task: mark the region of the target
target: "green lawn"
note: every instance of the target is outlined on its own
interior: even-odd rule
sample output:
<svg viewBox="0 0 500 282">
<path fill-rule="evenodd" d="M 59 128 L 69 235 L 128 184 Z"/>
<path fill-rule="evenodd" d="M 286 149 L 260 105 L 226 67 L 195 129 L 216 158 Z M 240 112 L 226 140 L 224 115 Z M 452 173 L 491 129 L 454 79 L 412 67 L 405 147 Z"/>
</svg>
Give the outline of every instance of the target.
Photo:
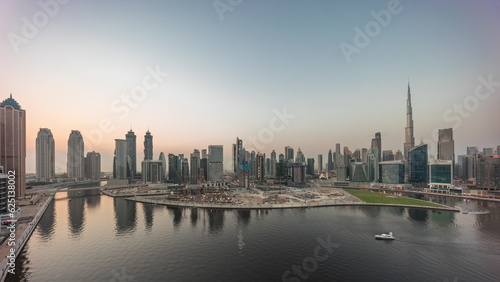
<svg viewBox="0 0 500 282">
<path fill-rule="evenodd" d="M 419 200 L 408 198 L 390 195 L 374 192 L 365 191 L 350 189 L 345 189 L 345 191 L 357 197 L 361 200 L 367 203 L 395 204 L 410 205 L 420 206 L 437 207 L 446 207 L 441 205 L 432 203 L 427 201 Z"/>
</svg>

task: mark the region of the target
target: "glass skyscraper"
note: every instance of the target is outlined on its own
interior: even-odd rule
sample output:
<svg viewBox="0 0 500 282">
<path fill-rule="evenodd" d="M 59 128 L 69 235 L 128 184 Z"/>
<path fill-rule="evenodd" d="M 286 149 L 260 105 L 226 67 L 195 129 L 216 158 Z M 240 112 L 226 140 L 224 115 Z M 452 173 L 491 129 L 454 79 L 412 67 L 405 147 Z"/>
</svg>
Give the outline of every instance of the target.
<svg viewBox="0 0 500 282">
<path fill-rule="evenodd" d="M 427 185 L 428 181 L 428 148 L 427 144 L 422 144 L 415 147 L 408 152 L 409 177 L 409 182 L 413 185 L 419 187 L 423 187 Z"/>
</svg>

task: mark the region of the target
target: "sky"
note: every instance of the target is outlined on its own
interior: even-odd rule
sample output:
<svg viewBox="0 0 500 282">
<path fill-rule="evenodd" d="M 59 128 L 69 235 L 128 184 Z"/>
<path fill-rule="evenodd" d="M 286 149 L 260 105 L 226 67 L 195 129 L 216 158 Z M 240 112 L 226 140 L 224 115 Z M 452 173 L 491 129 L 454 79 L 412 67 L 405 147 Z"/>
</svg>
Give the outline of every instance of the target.
<svg viewBox="0 0 500 282">
<path fill-rule="evenodd" d="M 369 147 L 375 132 L 382 132 L 382 150 L 403 150 L 408 80 L 411 87 L 415 141 L 430 144 L 431 154 L 436 155 L 437 129 L 453 127 L 456 155 L 464 154 L 467 146 L 494 147 L 500 145 L 499 112 L 500 80 L 500 1 L 312 1 L 286 0 L 262 1 L 234 0 L 196 1 L 84 1 L 52 0 L 30 1 L 0 0 L 0 101 L 12 94 L 27 113 L 27 172 L 35 172 L 35 141 L 39 128 L 50 128 L 55 138 L 57 171 L 65 171 L 67 141 L 71 130 L 80 130 L 85 140 L 85 151 L 101 152 L 103 171 L 111 171 L 115 139 L 123 139 L 130 128 L 137 134 L 138 160 L 143 159 L 143 135 L 149 129 L 154 137 L 154 158 L 158 158 L 160 152 L 189 155 L 195 149 L 205 149 L 210 145 L 224 145 L 225 169 L 231 169 L 231 146 L 237 137 L 243 139 L 244 148 L 269 154 L 273 150 L 284 154 L 284 146 L 300 147 L 307 158 L 325 154 L 338 143 L 351 149 Z"/>
</svg>

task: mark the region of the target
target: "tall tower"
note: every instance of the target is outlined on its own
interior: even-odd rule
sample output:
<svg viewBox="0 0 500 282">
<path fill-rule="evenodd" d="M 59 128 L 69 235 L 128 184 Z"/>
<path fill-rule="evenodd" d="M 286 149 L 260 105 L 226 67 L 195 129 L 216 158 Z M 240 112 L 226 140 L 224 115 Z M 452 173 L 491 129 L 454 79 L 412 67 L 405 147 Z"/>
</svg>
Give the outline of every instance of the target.
<svg viewBox="0 0 500 282">
<path fill-rule="evenodd" d="M 127 147 L 127 160 L 129 163 L 128 167 L 129 167 L 127 174 L 132 179 L 134 179 L 137 171 L 137 165 L 136 167 L 137 162 L 136 151 L 136 136 L 134 132 L 130 128 L 130 132 L 129 130 L 126 135 Z"/>
<path fill-rule="evenodd" d="M 116 179 L 123 179 L 121 180 L 127 179 L 128 164 L 127 161 L 127 140 L 119 139 L 115 139 L 115 147 L 113 169 L 113 178 Z"/>
<path fill-rule="evenodd" d="M 414 132 L 412 114 L 412 113 L 410 86 L 408 81 L 407 105 L 406 122 L 405 135 L 404 152 L 404 156 L 407 161 L 409 156 L 409 151 L 415 146 L 414 139 Z"/>
<path fill-rule="evenodd" d="M 67 164 L 67 174 L 68 178 L 75 178 L 81 181 L 84 177 L 84 143 L 83 138 L 79 130 L 72 130 L 69 137 L 68 141 Z"/>
<path fill-rule="evenodd" d="M 145 138 L 144 143 L 144 160 L 152 160 L 153 158 L 153 137 L 149 131 L 148 129 L 144 137 Z"/>
<path fill-rule="evenodd" d="M 25 165 L 26 153 L 26 114 L 25 110 L 21 108 L 17 101 L 13 99 L 11 94 L 9 98 L 0 103 L 0 166 L 3 166 L 6 174 L 10 171 L 15 171 L 16 177 L 16 197 L 24 197 L 25 193 L 26 173 Z"/>
<path fill-rule="evenodd" d="M 55 156 L 54 139 L 51 130 L 47 128 L 40 128 L 36 140 L 36 177 L 37 181 L 45 181 L 47 182 L 54 178 L 55 174 Z"/>
</svg>

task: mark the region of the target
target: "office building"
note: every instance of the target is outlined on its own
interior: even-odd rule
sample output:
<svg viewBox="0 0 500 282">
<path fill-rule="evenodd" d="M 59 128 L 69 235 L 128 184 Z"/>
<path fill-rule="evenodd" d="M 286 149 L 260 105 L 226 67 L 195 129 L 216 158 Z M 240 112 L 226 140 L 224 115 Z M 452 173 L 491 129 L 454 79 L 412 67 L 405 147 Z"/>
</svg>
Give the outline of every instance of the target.
<svg viewBox="0 0 500 282">
<path fill-rule="evenodd" d="M 385 161 L 393 161 L 395 159 L 394 152 L 391 150 L 384 150 L 382 154 L 382 160 Z"/>
<path fill-rule="evenodd" d="M 350 181 L 359 182 L 368 182 L 368 165 L 367 163 L 357 162 L 351 162 L 350 165 L 350 173 L 349 177 Z"/>
<path fill-rule="evenodd" d="M 367 161 L 367 148 L 362 148 L 361 153 L 361 162 L 362 162 L 366 163 Z"/>
<path fill-rule="evenodd" d="M 400 161 L 386 161 L 388 162 L 383 162 L 379 163 L 379 175 L 380 183 L 389 184 L 403 184 L 404 182 L 405 169 L 404 168 L 404 162 Z"/>
<path fill-rule="evenodd" d="M 150 132 L 148 129 L 144 137 L 144 160 L 152 160 L 153 158 L 153 137 Z"/>
<path fill-rule="evenodd" d="M 315 161 L 314 158 L 308 158 L 307 161 L 307 166 L 306 173 L 310 175 L 315 175 L 314 165 Z"/>
<path fill-rule="evenodd" d="M 432 188 L 448 189 L 452 186 L 453 182 L 453 160 L 436 160 L 429 164 L 429 186 Z"/>
<path fill-rule="evenodd" d="M 271 177 L 275 177 L 276 175 L 276 166 L 277 162 L 276 153 L 274 149 L 271 153 L 270 164 L 270 175 Z"/>
<path fill-rule="evenodd" d="M 294 155 L 294 149 L 292 147 L 288 146 L 286 146 L 285 149 L 285 161 L 290 161 L 290 159 L 293 163 Z"/>
<path fill-rule="evenodd" d="M 69 179 L 80 180 L 84 180 L 84 143 L 83 138 L 79 130 L 72 130 L 69 137 L 68 141 L 67 164 L 67 174 Z"/>
<path fill-rule="evenodd" d="M 163 170 L 163 177 L 166 177 L 167 175 L 167 159 L 164 153 L 162 151 L 159 156 L 159 161 L 162 162 Z"/>
<path fill-rule="evenodd" d="M 296 185 L 304 185 L 306 182 L 306 166 L 303 164 L 296 163 L 292 165 L 292 182 Z"/>
<path fill-rule="evenodd" d="M 208 181 L 213 183 L 217 182 L 221 182 L 223 179 L 223 146 L 221 145 L 210 145 L 208 148 Z"/>
<path fill-rule="evenodd" d="M 323 171 L 323 155 L 321 154 L 319 154 L 317 158 L 318 160 L 318 175 L 322 173 L 321 172 Z"/>
<path fill-rule="evenodd" d="M 265 174 L 265 158 L 264 154 L 260 153 L 256 155 L 256 179 L 259 183 L 263 183 L 265 179 L 264 180 Z"/>
<path fill-rule="evenodd" d="M 127 141 L 127 151 L 128 169 L 127 176 L 131 178 L 132 179 L 134 179 L 137 173 L 137 162 L 136 141 L 136 136 L 134 132 L 130 129 L 131 130 L 127 132 L 125 140 Z"/>
<path fill-rule="evenodd" d="M 493 154 L 494 153 L 493 148 L 483 148 L 483 156 L 492 156 Z"/>
<path fill-rule="evenodd" d="M 114 155 L 113 174 L 113 178 L 116 179 L 121 180 L 128 179 L 128 165 L 130 162 L 128 161 L 127 144 L 127 140 L 121 139 L 115 139 L 115 150 Z"/>
<path fill-rule="evenodd" d="M 163 181 L 164 175 L 164 171 L 163 164 L 161 161 L 157 160 L 145 160 L 143 161 L 142 162 L 142 171 L 141 169 L 142 181 L 144 183 L 160 183 Z"/>
<path fill-rule="evenodd" d="M 237 176 L 239 172 L 239 166 L 244 158 L 244 152 L 242 140 L 237 137 L 236 139 L 236 143 L 234 144 L 233 145 L 233 171 Z"/>
<path fill-rule="evenodd" d="M 447 160 L 454 161 L 454 147 L 453 130 L 452 128 L 448 128 L 446 129 L 439 129 L 438 134 L 438 145 L 437 143 L 438 151 L 438 159 L 441 160 Z"/>
<path fill-rule="evenodd" d="M 478 158 L 477 165 L 477 170 L 476 185 L 478 188 L 492 190 L 500 190 L 500 156 L 496 155 L 497 156 L 483 156 Z"/>
<path fill-rule="evenodd" d="M 181 175 L 181 167 L 178 165 L 180 164 L 179 160 L 179 156 L 172 154 L 168 154 L 168 180 L 175 184 L 181 184 L 182 180 Z"/>
<path fill-rule="evenodd" d="M 328 153 L 327 160 L 327 166 L 326 170 L 329 171 L 335 170 L 334 169 L 333 154 L 331 148 Z"/>
<path fill-rule="evenodd" d="M 479 151 L 477 147 L 467 147 L 467 155 L 471 156 L 475 156 L 477 155 Z"/>
<path fill-rule="evenodd" d="M 37 181 L 42 182 L 50 182 L 54 179 L 55 173 L 55 145 L 53 136 L 51 130 L 47 128 L 40 128 L 36 140 L 36 177 Z"/>
<path fill-rule="evenodd" d="M 101 178 L 101 158 L 100 153 L 96 153 L 95 151 L 91 152 L 87 152 L 87 154 L 84 161 L 85 165 L 85 169 L 84 170 L 85 174 L 85 178 L 89 180 L 100 180 Z"/>
<path fill-rule="evenodd" d="M 382 133 L 378 132 L 376 133 L 375 134 L 375 138 L 373 138 L 371 144 L 371 148 L 377 148 L 377 153 L 376 158 L 377 156 L 377 161 L 380 162 L 382 161 L 382 151 L 381 138 L 381 134 Z"/>
<path fill-rule="evenodd" d="M 305 156 L 302 152 L 299 146 L 299 149 L 298 149 L 295 161 L 295 163 L 300 163 L 305 165 L 306 164 L 306 160 Z"/>
<path fill-rule="evenodd" d="M 195 149 L 194 149 L 193 153 L 190 154 L 190 183 L 193 184 L 197 184 L 199 180 L 200 164 L 200 154 L 199 150 Z"/>
<path fill-rule="evenodd" d="M 369 149 L 368 148 L 367 155 L 368 177 L 368 181 L 371 182 L 379 182 L 379 163 L 377 159 L 378 153 L 378 149 L 377 147 L 373 147 Z"/>
<path fill-rule="evenodd" d="M 4 171 L 16 171 L 16 197 L 24 197 L 25 194 L 26 172 L 26 112 L 21 107 L 17 101 L 13 99 L 11 93 L 10 97 L 0 103 L 0 165 L 4 166 Z"/>
<path fill-rule="evenodd" d="M 421 144 L 411 149 L 408 153 L 408 158 L 407 163 L 409 167 L 408 169 L 409 173 L 409 181 L 413 186 L 420 187 L 426 187 L 428 180 L 428 144 Z"/>
</svg>

